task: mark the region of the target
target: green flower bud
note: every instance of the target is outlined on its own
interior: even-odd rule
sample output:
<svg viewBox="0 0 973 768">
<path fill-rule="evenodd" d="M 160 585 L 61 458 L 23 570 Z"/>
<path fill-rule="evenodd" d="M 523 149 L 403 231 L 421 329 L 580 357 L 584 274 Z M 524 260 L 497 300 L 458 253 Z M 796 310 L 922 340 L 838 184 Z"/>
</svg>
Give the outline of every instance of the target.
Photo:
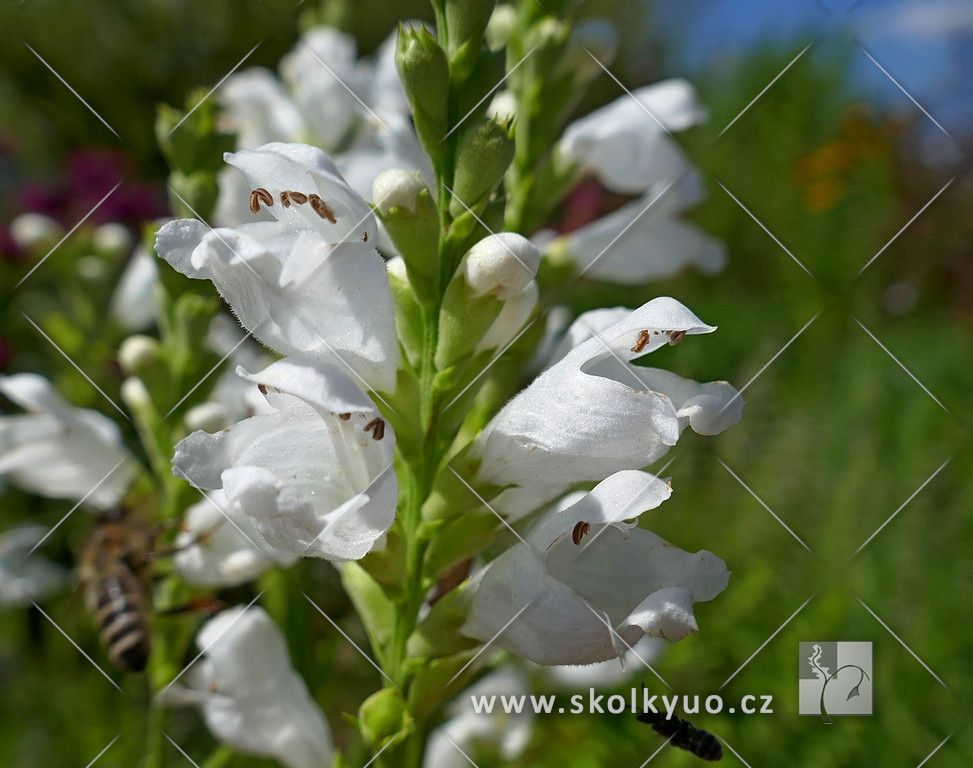
<svg viewBox="0 0 973 768">
<path fill-rule="evenodd" d="M 450 74 L 454 83 L 464 83 L 474 68 L 483 41 L 483 37 L 495 5 L 495 0 L 446 0 L 445 6 L 446 44 L 450 67 Z"/>
<path fill-rule="evenodd" d="M 440 228 L 437 209 L 431 194 L 419 175 L 400 170 L 389 170 L 380 174 L 373 183 L 373 197 L 377 206 L 377 211 L 389 236 L 402 258 L 408 273 L 408 279 L 421 302 L 433 302 L 437 295 L 440 276 L 438 249 Z"/>
<path fill-rule="evenodd" d="M 368 697 L 361 705 L 358 715 L 360 731 L 364 739 L 374 751 L 385 746 L 391 738 L 403 736 L 412 730 L 412 719 L 409 714 L 406 702 L 399 691 L 389 688 L 385 688 Z"/>
<path fill-rule="evenodd" d="M 449 201 L 450 213 L 456 218 L 468 207 L 475 210 L 486 200 L 502 180 L 514 156 L 514 143 L 508 129 L 491 118 L 469 125 L 462 131 L 456 153 L 456 166 L 452 189 L 454 197 Z"/>
<path fill-rule="evenodd" d="M 458 271 L 446 289 L 440 316 L 440 334 L 435 357 L 438 369 L 443 370 L 460 362 L 477 350 L 479 342 L 495 322 L 506 301 L 526 288 L 533 279 L 540 262 L 540 254 L 529 240 L 516 233 L 502 233 L 484 238 L 465 254 Z"/>
<path fill-rule="evenodd" d="M 417 133 L 437 172 L 441 167 L 444 149 L 440 143 L 449 130 L 448 116 L 449 72 L 447 56 L 434 36 L 424 28 L 410 28 L 400 27 L 395 57 L 397 69 L 412 110 Z"/>
</svg>

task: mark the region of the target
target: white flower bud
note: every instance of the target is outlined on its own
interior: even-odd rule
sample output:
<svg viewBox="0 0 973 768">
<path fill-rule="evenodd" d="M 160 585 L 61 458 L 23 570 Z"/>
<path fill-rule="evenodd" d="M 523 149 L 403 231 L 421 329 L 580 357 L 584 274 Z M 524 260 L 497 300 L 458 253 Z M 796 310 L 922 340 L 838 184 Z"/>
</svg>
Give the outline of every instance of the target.
<svg viewBox="0 0 973 768">
<path fill-rule="evenodd" d="M 425 185 L 418 174 L 399 169 L 391 169 L 381 173 L 374 179 L 372 192 L 373 198 L 382 216 L 387 216 L 392 208 L 403 209 L 414 215 L 417 211 L 419 194 L 426 189 Z"/>
<path fill-rule="evenodd" d="M 18 216 L 11 222 L 10 233 L 12 238 L 19 247 L 27 249 L 44 242 L 57 240 L 63 233 L 63 228 L 57 221 L 50 217 L 39 213 L 26 213 Z"/>
<path fill-rule="evenodd" d="M 503 301 L 522 291 L 533 280 L 540 263 L 540 253 L 530 241 L 520 234 L 505 232 L 487 237 L 473 246 L 465 256 L 461 268 L 467 283 L 477 297 L 492 293 Z"/>
<path fill-rule="evenodd" d="M 155 338 L 139 334 L 128 337 L 122 341 L 118 351 L 118 362 L 126 373 L 131 373 L 142 368 L 156 360 L 158 356 L 159 343 Z"/>
<path fill-rule="evenodd" d="M 110 222 L 99 226 L 93 231 L 92 242 L 97 252 L 118 253 L 127 251 L 133 244 L 133 238 L 127 227 L 117 222 Z"/>
<path fill-rule="evenodd" d="M 516 111 L 517 103 L 514 94 L 508 90 L 500 90 L 494 97 L 487 110 L 487 114 L 499 122 L 504 123 L 516 117 Z"/>
<path fill-rule="evenodd" d="M 132 376 L 125 379 L 120 387 L 120 391 L 123 401 L 134 411 L 150 407 L 152 404 L 151 395 L 142 380 L 136 377 Z"/>
</svg>

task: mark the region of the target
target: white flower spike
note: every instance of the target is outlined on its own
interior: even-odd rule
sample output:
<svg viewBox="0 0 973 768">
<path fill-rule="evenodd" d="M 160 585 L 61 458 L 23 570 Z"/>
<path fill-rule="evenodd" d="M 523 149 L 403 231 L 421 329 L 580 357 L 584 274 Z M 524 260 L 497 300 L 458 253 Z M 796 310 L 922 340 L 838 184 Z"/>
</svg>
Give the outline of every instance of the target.
<svg viewBox="0 0 973 768">
<path fill-rule="evenodd" d="M 289 768 L 319 768 L 332 765 L 334 750 L 330 729 L 320 709 L 310 695 L 304 682 L 291 665 L 284 636 L 261 607 L 233 607 L 210 619 L 202 628 L 196 641 L 204 657 L 192 667 L 187 678 L 197 693 L 192 698 L 200 707 L 208 728 L 221 741 L 242 752 L 275 758 Z"/>
<path fill-rule="evenodd" d="M 247 518 L 274 560 L 285 561 L 288 556 L 311 556 L 336 561 L 358 560 L 370 551 L 393 523 L 398 494 L 397 479 L 392 467 L 395 436 L 391 426 L 380 415 L 376 407 L 350 378 L 334 367 L 321 362 L 287 358 L 254 375 L 238 367 L 238 375 L 259 386 L 276 413 L 253 416 L 213 435 L 197 431 L 176 445 L 174 471 L 202 489 L 223 489 L 229 514 L 235 519 Z"/>
<path fill-rule="evenodd" d="M 120 430 L 111 419 L 94 410 L 73 407 L 62 399 L 48 380 L 36 374 L 24 373 L 0 378 L 0 392 L 29 412 L 0 417 L 0 475 L 27 491 L 51 498 L 85 499 L 91 506 L 104 509 L 117 505 L 125 494 L 138 471 L 138 465 L 122 444 Z"/>
<path fill-rule="evenodd" d="M 399 357 L 391 293 L 384 261 L 375 249 L 378 234 L 375 219 L 367 203 L 346 184 L 329 158 L 321 150 L 303 145 L 272 144 L 227 155 L 227 161 L 245 173 L 254 192 L 249 207 L 271 212 L 277 219 L 209 231 L 200 221 L 184 219 L 169 223 L 158 231 L 156 249 L 175 269 L 190 277 L 211 280 L 244 326 L 269 347 L 283 354 L 302 355 L 350 368 L 370 386 L 385 392 L 394 389 Z"/>
<path fill-rule="evenodd" d="M 647 473 L 628 469 L 610 476 L 570 508 L 545 514 L 527 538 L 490 563 L 472 582 L 473 600 L 463 633 L 514 652 L 542 665 L 588 664 L 621 656 L 645 635 L 678 640 L 697 630 L 692 604 L 712 599 L 726 587 L 729 573 L 721 560 L 705 550 L 691 555 L 627 520 L 659 505 L 672 493 L 669 484 Z M 523 612 L 504 628 L 519 611 Z"/>
<path fill-rule="evenodd" d="M 664 296 L 651 301 L 601 331 L 575 346 L 511 401 L 486 425 L 471 454 L 482 459 L 476 480 L 501 485 L 567 484 L 585 480 L 600 480 L 621 469 L 637 469 L 647 466 L 665 454 L 688 425 L 699 434 L 716 435 L 741 419 L 743 402 L 736 390 L 725 382 L 697 383 L 662 370 L 633 366 L 630 361 L 668 343 L 673 345 L 688 335 L 715 331 L 676 300 Z M 585 329 L 586 315 L 575 320 L 575 326 Z M 569 338 L 577 338 L 579 334 L 569 330 Z"/>
</svg>

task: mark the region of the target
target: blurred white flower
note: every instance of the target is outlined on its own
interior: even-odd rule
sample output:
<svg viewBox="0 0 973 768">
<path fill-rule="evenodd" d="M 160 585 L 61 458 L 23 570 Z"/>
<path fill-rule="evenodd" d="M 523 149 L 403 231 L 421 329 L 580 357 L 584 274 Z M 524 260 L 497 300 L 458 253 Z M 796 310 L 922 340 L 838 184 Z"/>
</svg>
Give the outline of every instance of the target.
<svg viewBox="0 0 973 768">
<path fill-rule="evenodd" d="M 722 242 L 706 234 L 703 230 L 681 216 L 683 212 L 702 200 L 702 190 L 694 171 L 674 181 L 672 187 L 658 192 L 653 190 L 598 219 L 567 234 L 550 248 L 563 248 L 588 278 L 630 284 L 666 278 L 676 274 L 688 266 L 693 266 L 707 274 L 715 274 L 723 268 L 726 260 L 726 248 Z"/>
<path fill-rule="evenodd" d="M 448 705 L 446 711 L 449 719 L 429 735 L 422 768 L 467 768 L 471 763 L 463 753 L 472 757 L 484 752 L 496 755 L 505 763 L 516 760 L 528 745 L 536 716 L 529 706 L 520 713 L 512 714 L 505 711 L 501 703 L 501 697 L 515 698 L 530 695 L 530 690 L 522 673 L 512 666 L 508 665 L 489 674 L 468 688 Z M 472 702 L 475 697 L 494 698 L 493 709 L 488 713 L 476 710 Z"/>
<path fill-rule="evenodd" d="M 575 345 L 512 400 L 485 426 L 470 455 L 482 459 L 476 480 L 502 486 L 547 487 L 554 493 L 572 483 L 585 480 L 601 480 L 617 470 L 644 468 L 665 454 L 688 425 L 701 434 L 711 435 L 721 432 L 741 419 L 743 402 L 736 390 L 725 382 L 698 383 L 659 369 L 634 366 L 630 361 L 667 343 L 674 344 L 687 335 L 714 331 L 673 298 L 663 297 L 651 301 L 602 329 L 590 328 L 591 337 L 583 341 L 580 330 L 568 331 Z M 571 328 L 585 329 L 587 315 L 580 316 Z"/>
<path fill-rule="evenodd" d="M 198 220 L 184 219 L 167 224 L 158 231 L 156 249 L 173 267 L 189 277 L 212 280 L 241 323 L 258 339 L 281 354 L 308 355 L 320 360 L 348 366 L 370 386 L 387 392 L 394 388 L 399 355 L 391 293 L 385 263 L 374 247 L 377 231 L 374 215 L 366 202 L 346 184 L 327 155 L 311 146 L 292 144 L 272 144 L 227 155 L 227 161 L 245 173 L 254 192 L 250 207 L 271 211 L 278 220 L 247 223 L 237 227 L 210 230 Z"/>
<path fill-rule="evenodd" d="M 206 498 L 187 509 L 175 543 L 177 551 L 173 558 L 173 565 L 180 578 L 188 583 L 203 586 L 235 586 L 251 580 L 276 565 L 290 565 L 298 559 L 298 555 L 279 551 L 266 546 L 250 518 L 243 514 L 240 507 L 227 504 L 225 493 L 221 489 L 207 492 Z"/>
<path fill-rule="evenodd" d="M 608 105 L 586 115 L 568 126 L 559 144 L 560 151 L 584 171 L 593 174 L 606 188 L 619 193 L 638 194 L 681 177 L 690 167 L 684 153 L 670 137 L 670 132 L 683 130 L 706 120 L 708 115 L 698 102 L 693 87 L 685 80 L 667 80 L 623 95 Z"/>
<path fill-rule="evenodd" d="M 228 513 L 235 521 L 246 517 L 262 541 L 261 548 L 273 558 L 284 562 L 288 556 L 313 556 L 335 561 L 360 559 L 374 547 L 393 522 L 398 494 L 397 478 L 392 468 L 395 434 L 366 395 L 341 370 L 321 362 L 287 358 L 253 375 L 240 368 L 237 374 L 259 386 L 275 413 L 254 416 L 215 434 L 195 432 L 175 446 L 174 471 L 202 489 L 223 489 Z"/>
<path fill-rule="evenodd" d="M 694 89 L 685 80 L 669 80 L 631 92 L 569 125 L 558 145 L 562 154 L 578 166 L 580 173 L 594 175 L 607 190 L 641 196 L 601 218 L 545 246 L 552 253 L 565 252 L 589 278 L 625 283 L 642 282 L 667 277 L 692 264 L 707 274 L 721 270 L 726 258 L 724 245 L 681 217 L 682 213 L 700 202 L 705 197 L 700 178 L 669 133 L 682 130 L 705 121 L 708 115 L 698 102 Z"/>
<path fill-rule="evenodd" d="M 47 531 L 42 526 L 23 526 L 0 533 L 0 608 L 26 606 L 65 588 L 67 580 L 67 569 L 51 562 L 38 553 L 29 553 L 43 538 Z"/>
<path fill-rule="evenodd" d="M 73 407 L 62 399 L 48 380 L 36 374 L 25 373 L 0 377 L 0 392 L 29 412 L 0 417 L 0 476 L 27 491 L 51 498 L 83 499 L 92 506 L 103 509 L 118 505 L 138 471 L 138 465 L 123 445 L 118 427 L 111 419 L 93 410 Z"/>
<path fill-rule="evenodd" d="M 705 550 L 691 555 L 628 521 L 661 504 L 672 493 L 669 484 L 645 472 L 626 470 L 612 475 L 567 509 L 546 512 L 524 542 L 512 547 L 475 575 L 470 586 L 473 596 L 469 615 L 462 630 L 464 634 L 506 649 L 542 665 L 587 664 L 620 657 L 646 634 L 676 641 L 697 630 L 692 604 L 714 598 L 727 584 L 728 572 L 722 560 Z"/>
<path fill-rule="evenodd" d="M 394 65 L 395 32 L 386 40 L 371 59 L 358 60 L 355 38 L 328 27 L 318 27 L 305 33 L 292 51 L 280 61 L 281 81 L 268 70 L 256 67 L 230 76 L 216 94 L 224 110 L 224 129 L 237 132 L 237 149 L 253 149 L 270 142 L 308 142 L 321 147 L 334 157 L 336 166 L 352 188 L 365 198 L 371 194 L 373 181 L 380 172 L 395 168 L 422 173 L 427 184 L 434 182 L 431 163 L 421 148 L 411 123 L 409 108 Z M 220 193 L 214 218 L 220 225 L 229 226 L 247 221 L 239 204 L 250 192 L 239 172 L 230 167 L 219 174 Z"/>
<path fill-rule="evenodd" d="M 247 608 L 235 607 L 224 611 L 204 624 L 197 637 L 197 644 L 204 656 L 188 671 L 187 678 L 194 691 L 180 695 L 182 702 L 192 702 L 200 707 L 207 726 L 216 738 L 238 751 L 277 759 L 289 768 L 321 768 L 332 764 L 334 752 L 330 729 L 324 715 L 309 693 L 305 683 L 291 665 L 284 635 L 259 605 Z"/>
<path fill-rule="evenodd" d="M 17 216 L 10 224 L 10 235 L 19 248 L 28 249 L 48 243 L 52 244 L 62 237 L 64 230 L 60 223 L 48 216 L 40 213 L 29 212 Z"/>
</svg>

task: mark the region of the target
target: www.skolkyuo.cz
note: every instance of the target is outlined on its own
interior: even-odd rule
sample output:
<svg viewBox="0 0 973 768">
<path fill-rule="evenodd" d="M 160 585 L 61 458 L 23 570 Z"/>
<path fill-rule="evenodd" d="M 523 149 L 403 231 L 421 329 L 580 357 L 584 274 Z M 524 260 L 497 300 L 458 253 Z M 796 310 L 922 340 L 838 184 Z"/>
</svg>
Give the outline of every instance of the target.
<svg viewBox="0 0 973 768">
<path fill-rule="evenodd" d="M 619 694 L 600 694 L 593 688 L 589 688 L 588 694 L 575 694 L 569 697 L 569 705 L 559 704 L 557 695 L 508 695 L 484 694 L 470 696 L 474 712 L 485 714 L 500 710 L 510 715 L 532 710 L 535 714 L 621 714 L 627 712 L 635 714 L 651 711 L 674 717 L 680 713 L 691 715 L 700 713 L 717 714 L 722 712 L 752 714 L 773 714 L 773 695 L 743 695 L 737 703 L 724 702 L 722 695 L 714 694 L 706 696 L 694 695 L 662 695 L 650 693 L 649 689 L 631 689 L 629 697 Z"/>
</svg>

